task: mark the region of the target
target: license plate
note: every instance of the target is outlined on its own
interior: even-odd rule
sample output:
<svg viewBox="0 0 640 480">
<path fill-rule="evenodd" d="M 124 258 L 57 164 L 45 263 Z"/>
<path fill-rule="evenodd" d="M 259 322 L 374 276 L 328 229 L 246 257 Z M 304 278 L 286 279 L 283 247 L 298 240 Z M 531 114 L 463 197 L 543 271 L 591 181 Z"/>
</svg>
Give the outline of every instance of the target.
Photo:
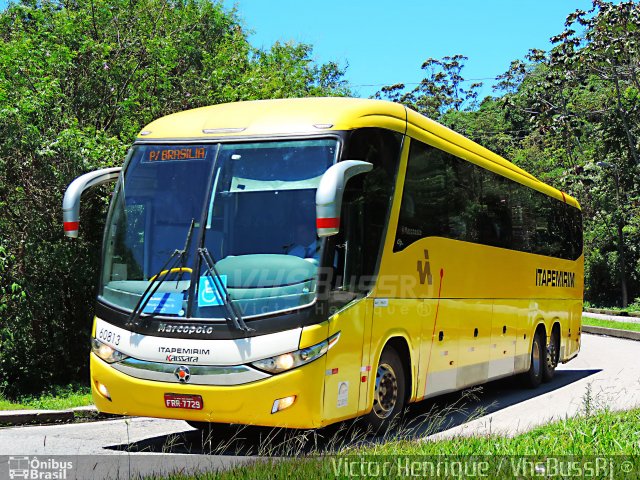
<svg viewBox="0 0 640 480">
<path fill-rule="evenodd" d="M 175 394 L 165 393 L 164 397 L 165 401 L 165 406 L 168 408 L 192 409 L 199 410 L 203 410 L 203 401 L 201 395 L 193 395 Z"/>
</svg>

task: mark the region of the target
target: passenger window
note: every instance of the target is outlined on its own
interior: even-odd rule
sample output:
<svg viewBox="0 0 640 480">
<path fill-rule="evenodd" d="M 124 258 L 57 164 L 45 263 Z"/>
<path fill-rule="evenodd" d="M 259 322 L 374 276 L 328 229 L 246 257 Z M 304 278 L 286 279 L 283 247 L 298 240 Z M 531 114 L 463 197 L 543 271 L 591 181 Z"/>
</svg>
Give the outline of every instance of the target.
<svg viewBox="0 0 640 480">
<path fill-rule="evenodd" d="M 343 158 L 366 161 L 373 164 L 373 170 L 364 175 L 358 175 L 349 181 L 343 197 L 341 234 L 335 240 L 335 257 L 340 265 L 337 269 L 339 275 L 346 274 L 347 278 L 337 283 L 336 288 L 348 289 L 352 291 L 367 292 L 373 284 L 377 266 L 388 221 L 403 138 L 401 134 L 387 130 L 375 128 L 365 128 L 353 131 L 347 143 Z"/>
<path fill-rule="evenodd" d="M 581 212 L 574 207 L 448 153 L 412 139 L 411 144 L 394 247 L 394 251 L 400 251 L 422 238 L 436 236 L 561 258 L 577 259 L 582 253 L 582 237 Z"/>
</svg>

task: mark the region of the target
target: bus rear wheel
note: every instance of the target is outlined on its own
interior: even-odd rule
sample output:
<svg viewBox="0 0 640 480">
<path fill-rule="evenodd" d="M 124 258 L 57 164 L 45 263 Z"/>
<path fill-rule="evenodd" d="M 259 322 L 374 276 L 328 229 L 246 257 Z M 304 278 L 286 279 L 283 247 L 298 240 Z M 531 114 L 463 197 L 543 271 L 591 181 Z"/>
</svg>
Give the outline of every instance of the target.
<svg viewBox="0 0 640 480">
<path fill-rule="evenodd" d="M 404 368 L 401 360 L 395 349 L 389 347 L 382 352 L 376 371 L 375 386 L 373 396 L 373 406 L 372 410 L 365 418 L 367 425 L 376 433 L 389 427 L 396 418 L 403 412 L 406 400 L 405 391 L 406 390 Z"/>
<path fill-rule="evenodd" d="M 524 375 L 524 379 L 527 386 L 534 388 L 538 387 L 542 382 L 543 372 L 544 354 L 546 350 L 545 346 L 544 335 L 539 331 L 537 331 L 534 336 L 532 343 L 530 368 Z"/>
<path fill-rule="evenodd" d="M 542 377 L 543 381 L 547 382 L 553 379 L 558 362 L 559 348 L 560 339 L 559 338 L 558 330 L 554 328 L 549 343 L 545 349 L 545 356 L 543 364 Z"/>
</svg>

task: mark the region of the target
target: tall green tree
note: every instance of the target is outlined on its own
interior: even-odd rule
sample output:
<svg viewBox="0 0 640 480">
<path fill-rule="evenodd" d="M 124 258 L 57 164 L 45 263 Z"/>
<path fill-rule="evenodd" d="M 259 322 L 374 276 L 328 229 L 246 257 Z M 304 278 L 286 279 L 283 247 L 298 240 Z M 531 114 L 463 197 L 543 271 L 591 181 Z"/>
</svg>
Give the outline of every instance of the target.
<svg viewBox="0 0 640 480">
<path fill-rule="evenodd" d="M 529 58 L 535 64 L 523 79 L 517 91 L 504 96 L 505 107 L 523 114 L 534 129 L 527 138 L 538 137 L 548 153 L 547 170 L 542 174 L 553 179 L 580 198 L 585 213 L 587 297 L 599 301 L 613 301 L 624 307 L 639 293 L 637 209 L 634 205 L 637 201 L 639 164 L 638 148 L 640 116 L 640 105 L 638 75 L 638 48 L 640 40 L 640 6 L 632 1 L 617 3 L 595 0 L 590 11 L 577 10 L 568 16 L 564 31 L 552 38 L 554 46 L 550 52 L 532 51 Z M 613 293 L 611 285 L 615 286 L 617 294 Z M 539 163 L 531 167 L 541 169 Z"/>
<path fill-rule="evenodd" d="M 433 118 L 504 156 L 548 183 L 579 198 L 584 214 L 586 299 L 597 304 L 626 306 L 640 295 L 640 29 L 640 4 L 630 0 L 619 2 L 594 0 L 589 11 L 577 10 L 567 17 L 565 30 L 552 38 L 553 47 L 548 51 L 532 49 L 524 59 L 513 60 L 508 71 L 498 77 L 494 97 L 487 97 L 478 104 L 472 84 L 468 91 L 456 87 L 469 84 L 462 76 L 465 58 L 459 55 L 425 62 L 426 76 L 420 85 L 409 91 L 401 84 L 383 88 L 376 96 L 400 102 Z"/>
<path fill-rule="evenodd" d="M 0 206 L 0 388 L 8 394 L 38 390 L 50 384 L 84 380 L 104 215 L 109 191 L 92 192 L 83 204 L 81 238 L 74 242 L 64 241 L 61 226 L 61 200 L 66 185 L 75 177 L 91 169 L 122 164 L 127 147 L 144 124 L 160 116 L 185 109 L 224 102 L 267 98 L 347 94 L 342 68 L 337 63 L 315 64 L 310 45 L 278 43 L 268 50 L 252 48 L 236 14 L 209 0 L 24 0 L 0 13 Z"/>
<path fill-rule="evenodd" d="M 592 9 L 588 13 L 579 9 L 567 18 L 565 31 L 553 39 L 557 44 L 550 57 L 550 65 L 557 70 L 563 65 L 569 65 L 575 76 L 584 83 L 597 85 L 608 94 L 603 97 L 605 108 L 599 112 L 599 132 L 602 138 L 601 161 L 596 164 L 608 170 L 609 183 L 612 187 L 610 209 L 615 226 L 620 284 L 621 304 L 626 307 L 628 303 L 629 258 L 634 256 L 625 240 L 625 231 L 630 229 L 630 204 L 628 194 L 637 190 L 640 161 L 639 147 L 640 123 L 640 64 L 638 66 L 640 41 L 640 7 L 636 2 L 628 1 L 617 4 L 600 0 L 594 0 Z"/>
<path fill-rule="evenodd" d="M 478 91 L 482 85 L 481 81 L 473 83 L 466 87 L 467 82 L 462 75 L 462 71 L 468 58 L 459 54 L 451 56 L 446 56 L 441 59 L 428 58 L 422 65 L 421 69 L 427 73 L 425 77 L 414 89 L 407 91 L 405 84 L 397 84 L 384 87 L 373 96 L 378 99 L 386 99 L 403 104 L 422 114 L 435 120 L 439 119 L 449 111 L 471 110 L 477 107 Z"/>
</svg>

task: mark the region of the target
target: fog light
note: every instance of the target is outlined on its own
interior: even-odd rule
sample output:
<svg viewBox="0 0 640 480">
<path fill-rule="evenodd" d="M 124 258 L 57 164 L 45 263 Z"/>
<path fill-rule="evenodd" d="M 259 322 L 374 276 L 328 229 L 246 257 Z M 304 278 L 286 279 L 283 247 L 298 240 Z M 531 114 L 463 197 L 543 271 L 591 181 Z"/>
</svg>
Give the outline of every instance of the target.
<svg viewBox="0 0 640 480">
<path fill-rule="evenodd" d="M 112 400 L 110 396 L 109 392 L 105 385 L 104 385 L 97 381 L 95 381 L 95 384 L 96 388 L 100 395 L 110 401 Z"/>
<path fill-rule="evenodd" d="M 271 412 L 272 414 L 290 407 L 294 404 L 297 396 L 293 395 L 287 397 L 275 400 Z"/>
</svg>

